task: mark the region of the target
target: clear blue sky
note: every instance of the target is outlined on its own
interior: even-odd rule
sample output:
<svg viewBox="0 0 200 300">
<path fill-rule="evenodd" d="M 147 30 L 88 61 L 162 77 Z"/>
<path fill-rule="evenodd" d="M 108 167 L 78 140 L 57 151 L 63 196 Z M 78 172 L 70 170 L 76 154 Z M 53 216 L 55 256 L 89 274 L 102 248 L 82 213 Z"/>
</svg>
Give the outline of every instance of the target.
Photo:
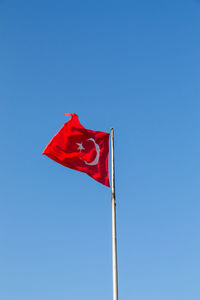
<svg viewBox="0 0 200 300">
<path fill-rule="evenodd" d="M 116 175 L 119 284 L 119 299 L 134 300 L 200 300 L 200 240 L 199 236 L 200 220 L 200 77 L 200 0 L 145 0 L 55 1 L 33 0 L 27 1 L 0 0 L 0 79 L 1 123 L 0 174 L 1 183 L 0 194 L 0 300 L 103 300 L 112 300 L 111 227 L 111 213 L 110 190 L 84 174 L 66 168 L 41 155 L 44 148 L 52 137 L 68 119 L 63 113 L 77 112 L 82 124 L 89 129 L 107 131 L 113 126 L 115 130 L 116 150 Z"/>
</svg>

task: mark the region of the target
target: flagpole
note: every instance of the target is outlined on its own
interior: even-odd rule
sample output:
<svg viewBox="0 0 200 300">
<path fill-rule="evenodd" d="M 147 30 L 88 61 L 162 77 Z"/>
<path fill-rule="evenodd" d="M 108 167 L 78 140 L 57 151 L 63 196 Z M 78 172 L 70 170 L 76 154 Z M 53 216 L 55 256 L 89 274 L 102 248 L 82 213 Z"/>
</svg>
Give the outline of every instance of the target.
<svg viewBox="0 0 200 300">
<path fill-rule="evenodd" d="M 115 129 L 111 128 L 111 176 L 112 180 L 111 193 L 112 213 L 112 253 L 113 273 L 113 300 L 118 300 L 118 283 L 117 264 L 117 247 L 116 228 L 116 210 L 115 191 L 115 174 L 114 155 L 114 130 Z"/>
</svg>

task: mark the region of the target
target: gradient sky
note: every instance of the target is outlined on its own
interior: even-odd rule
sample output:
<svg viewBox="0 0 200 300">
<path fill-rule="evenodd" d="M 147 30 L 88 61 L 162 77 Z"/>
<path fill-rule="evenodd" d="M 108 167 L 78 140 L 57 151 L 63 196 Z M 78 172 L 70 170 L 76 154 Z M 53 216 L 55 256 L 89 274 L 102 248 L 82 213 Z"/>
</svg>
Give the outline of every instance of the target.
<svg viewBox="0 0 200 300">
<path fill-rule="evenodd" d="M 200 239 L 199 235 L 200 219 L 200 141 L 199 137 L 200 125 L 200 1 L 194 0 L 104 0 L 94 1 L 0 0 L 0 123 L 1 127 L 0 168 L 0 300 L 103 300 L 112 300 L 111 212 L 110 189 L 96 182 L 85 174 L 68 169 L 41 155 L 46 144 L 68 119 L 63 113 L 77 112 L 82 125 L 89 129 L 107 131 L 113 126 L 115 130 L 116 181 L 119 281 L 119 299 L 134 300 L 200 300 Z"/>
</svg>

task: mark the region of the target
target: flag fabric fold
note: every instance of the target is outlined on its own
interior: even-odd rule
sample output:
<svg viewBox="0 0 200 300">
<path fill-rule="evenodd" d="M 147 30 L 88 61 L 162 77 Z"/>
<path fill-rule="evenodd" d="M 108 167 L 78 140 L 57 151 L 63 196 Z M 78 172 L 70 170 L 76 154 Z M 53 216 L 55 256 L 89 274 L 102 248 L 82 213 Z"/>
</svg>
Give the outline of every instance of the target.
<svg viewBox="0 0 200 300">
<path fill-rule="evenodd" d="M 71 115 L 71 119 L 66 123 L 63 126 L 47 145 L 42 154 L 43 154 L 66 167 L 79 171 L 83 172 L 87 174 L 99 182 L 109 187 L 110 187 L 109 178 L 108 162 L 109 152 L 109 138 L 110 134 L 105 132 L 97 131 L 90 130 L 85 128 L 80 124 L 79 120 L 78 115 L 73 113 L 65 115 Z"/>
</svg>

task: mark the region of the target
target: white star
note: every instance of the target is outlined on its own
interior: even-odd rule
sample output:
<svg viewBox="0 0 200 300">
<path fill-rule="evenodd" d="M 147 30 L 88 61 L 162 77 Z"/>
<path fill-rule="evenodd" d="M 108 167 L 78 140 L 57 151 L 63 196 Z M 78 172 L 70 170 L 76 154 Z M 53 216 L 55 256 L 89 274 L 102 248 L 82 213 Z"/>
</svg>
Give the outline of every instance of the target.
<svg viewBox="0 0 200 300">
<path fill-rule="evenodd" d="M 85 148 L 84 148 L 82 143 L 75 143 L 80 147 L 76 148 L 81 152 L 83 150 L 85 150 Z"/>
</svg>

